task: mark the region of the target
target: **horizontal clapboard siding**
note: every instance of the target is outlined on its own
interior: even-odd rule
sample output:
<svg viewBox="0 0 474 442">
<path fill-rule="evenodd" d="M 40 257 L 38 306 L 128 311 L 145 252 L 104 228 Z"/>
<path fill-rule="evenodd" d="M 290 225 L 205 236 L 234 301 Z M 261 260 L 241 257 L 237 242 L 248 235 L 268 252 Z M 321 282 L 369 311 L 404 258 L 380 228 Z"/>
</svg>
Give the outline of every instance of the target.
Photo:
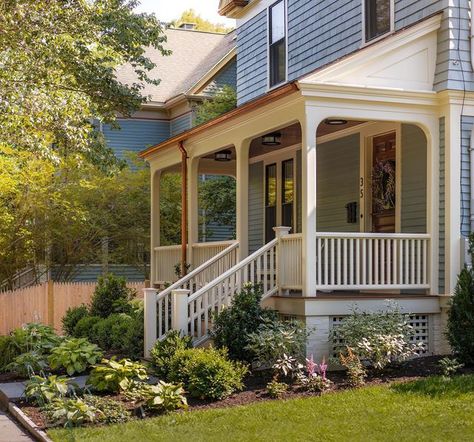
<svg viewBox="0 0 474 442">
<path fill-rule="evenodd" d="M 347 223 L 346 204 L 352 202 L 359 204 L 360 137 L 358 133 L 346 137 L 320 144 L 317 149 L 317 212 L 317 232 L 355 232 L 359 231 L 359 223 Z"/>
<path fill-rule="evenodd" d="M 474 117 L 470 116 L 462 116 L 461 121 L 461 186 L 461 234 L 464 236 L 468 236 L 470 231 L 470 201 L 471 197 L 470 192 L 470 156 L 469 152 L 470 146 L 470 138 L 474 123 Z"/>
<path fill-rule="evenodd" d="M 223 87 L 227 85 L 235 89 L 237 88 L 237 62 L 235 57 L 222 69 L 216 74 L 206 86 L 203 90 L 202 93 L 206 95 L 214 95 L 218 92 L 222 90 Z"/>
<path fill-rule="evenodd" d="M 71 280 L 73 282 L 90 282 L 97 281 L 99 277 L 104 275 L 102 264 L 93 264 L 92 265 L 80 266 Z M 108 267 L 108 273 L 111 273 L 117 276 L 125 277 L 129 281 L 144 281 L 146 278 L 144 270 L 140 270 L 132 266 L 126 265 L 120 265 L 110 264 Z M 55 279 L 54 270 L 53 268 L 52 275 L 53 279 Z"/>
<path fill-rule="evenodd" d="M 170 128 L 170 136 L 174 136 L 183 132 L 193 127 L 193 119 L 192 112 L 189 112 L 187 113 L 172 120 L 171 119 Z"/>
<path fill-rule="evenodd" d="M 419 127 L 412 125 L 402 125 L 401 156 L 402 166 L 401 170 L 402 178 L 401 189 L 401 231 L 405 233 L 426 233 L 427 229 L 426 221 L 427 209 L 426 189 L 427 177 L 427 145 L 426 138 L 423 132 Z"/>
<path fill-rule="evenodd" d="M 109 125 L 104 125 L 102 129 L 108 145 L 114 152 L 117 157 L 121 158 L 125 157 L 126 152 L 139 152 L 152 145 L 157 144 L 169 138 L 170 134 L 169 122 L 160 120 L 118 119 L 120 129 L 112 129 Z"/>
<path fill-rule="evenodd" d="M 259 248 L 263 246 L 264 230 L 263 231 L 264 215 L 264 203 L 263 199 L 264 195 L 263 182 L 263 177 L 264 171 L 263 166 L 263 162 L 249 164 L 249 174 L 248 213 L 249 229 L 248 233 L 249 251 L 251 253 Z"/>
</svg>

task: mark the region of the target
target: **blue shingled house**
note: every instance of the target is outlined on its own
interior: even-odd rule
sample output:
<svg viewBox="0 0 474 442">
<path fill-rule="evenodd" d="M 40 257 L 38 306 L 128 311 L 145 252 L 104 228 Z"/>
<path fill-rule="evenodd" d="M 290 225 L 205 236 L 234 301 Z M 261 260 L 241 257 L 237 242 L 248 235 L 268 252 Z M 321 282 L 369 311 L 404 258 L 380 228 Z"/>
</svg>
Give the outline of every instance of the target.
<svg viewBox="0 0 474 442">
<path fill-rule="evenodd" d="M 160 246 L 159 180 L 162 173 L 186 163 L 184 179 L 189 187 L 185 242 L 181 246 L 194 270 L 164 291 L 149 289 L 146 294 L 146 349 L 170 328 L 182 329 L 199 343 L 206 340 L 213 321 L 213 312 L 228 304 L 246 281 L 262 284 L 266 304 L 288 317 L 298 317 L 316 330 L 308 340 L 308 350 L 318 358 L 331 356 L 330 330 L 349 314 L 354 303 L 367 312 L 385 308 L 387 299 L 396 301 L 403 311 L 410 312 L 418 343 L 422 341 L 425 354 L 447 352 L 443 332 L 447 303 L 466 259 L 465 237 L 474 230 L 474 44 L 474 3 L 464 0 L 220 0 L 219 13 L 237 20 L 236 41 L 237 108 L 203 125 L 197 126 L 156 144 L 141 154 L 149 162 L 152 174 L 152 235 L 151 278 L 156 287 L 170 279 L 169 263 L 179 259 L 179 249 Z M 237 184 L 237 239 L 231 243 L 198 244 L 197 174 L 209 171 L 234 171 Z M 168 322 L 155 314 L 171 301 L 173 312 Z"/>
</svg>

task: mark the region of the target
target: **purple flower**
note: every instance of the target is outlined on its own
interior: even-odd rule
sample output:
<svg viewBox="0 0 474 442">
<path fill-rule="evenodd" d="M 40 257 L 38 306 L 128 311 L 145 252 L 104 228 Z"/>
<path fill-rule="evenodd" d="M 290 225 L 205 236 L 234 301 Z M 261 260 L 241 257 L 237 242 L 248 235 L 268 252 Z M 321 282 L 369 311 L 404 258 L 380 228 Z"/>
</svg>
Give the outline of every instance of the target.
<svg viewBox="0 0 474 442">
<path fill-rule="evenodd" d="M 315 363 L 313 357 L 313 355 L 311 355 L 309 359 L 306 359 L 306 369 L 308 373 L 309 376 L 313 376 L 318 367 L 318 364 Z"/>
<path fill-rule="evenodd" d="M 318 368 L 318 372 L 324 380 L 325 378 L 326 380 L 326 374 L 328 366 L 325 361 L 325 360 L 324 356 L 321 364 L 319 364 Z"/>
</svg>

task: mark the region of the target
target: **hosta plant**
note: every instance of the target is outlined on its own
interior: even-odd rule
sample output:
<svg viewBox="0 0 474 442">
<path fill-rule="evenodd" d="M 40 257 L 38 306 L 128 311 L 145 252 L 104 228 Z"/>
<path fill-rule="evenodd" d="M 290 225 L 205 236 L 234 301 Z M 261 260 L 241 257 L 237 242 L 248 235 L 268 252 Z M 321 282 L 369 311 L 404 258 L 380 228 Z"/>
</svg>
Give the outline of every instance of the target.
<svg viewBox="0 0 474 442">
<path fill-rule="evenodd" d="M 124 423 L 132 419 L 131 412 L 127 409 L 123 403 L 107 398 L 94 395 L 86 395 L 82 398 L 86 404 L 100 411 L 100 413 L 96 413 L 96 418 L 97 422 L 108 424 L 115 424 Z"/>
<path fill-rule="evenodd" d="M 55 399 L 43 409 L 52 425 L 62 425 L 65 427 L 75 427 L 84 425 L 86 423 L 96 422 L 103 413 L 93 406 L 86 403 L 84 399 L 77 398 L 69 399 Z"/>
<path fill-rule="evenodd" d="M 34 375 L 25 383 L 25 390 L 24 394 L 26 399 L 42 406 L 46 403 L 52 402 L 54 399 L 63 398 L 67 395 L 70 387 L 67 378 L 63 376 L 52 375 L 46 378 Z M 77 388 L 77 385 L 71 383 L 71 388 L 73 389 Z"/>
<path fill-rule="evenodd" d="M 48 370 L 49 367 L 46 355 L 41 352 L 36 350 L 23 353 L 14 358 L 13 362 L 6 366 L 6 370 L 13 372 L 21 376 L 26 377 L 30 376 L 36 373 L 40 373 L 44 371 Z"/>
<path fill-rule="evenodd" d="M 98 362 L 102 356 L 102 353 L 96 344 L 91 344 L 86 338 L 69 338 L 62 342 L 58 347 L 53 349 L 48 359 L 52 370 L 60 370 L 64 369 L 70 376 L 76 373 L 82 373 L 90 366 Z"/>
<path fill-rule="evenodd" d="M 91 372 L 87 382 L 92 388 L 98 391 L 118 392 L 122 391 L 126 391 L 132 388 L 136 382 L 139 382 L 148 379 L 147 371 L 144 365 L 140 363 L 132 361 L 128 359 L 124 359 L 117 361 L 113 359 L 108 360 L 104 359 L 101 365 L 96 365 Z"/>
<path fill-rule="evenodd" d="M 184 395 L 184 389 L 179 385 L 164 382 L 160 381 L 157 385 L 151 385 L 147 386 L 147 391 L 146 406 L 151 409 L 154 409 L 160 412 L 164 413 L 187 408 L 187 401 Z"/>
</svg>

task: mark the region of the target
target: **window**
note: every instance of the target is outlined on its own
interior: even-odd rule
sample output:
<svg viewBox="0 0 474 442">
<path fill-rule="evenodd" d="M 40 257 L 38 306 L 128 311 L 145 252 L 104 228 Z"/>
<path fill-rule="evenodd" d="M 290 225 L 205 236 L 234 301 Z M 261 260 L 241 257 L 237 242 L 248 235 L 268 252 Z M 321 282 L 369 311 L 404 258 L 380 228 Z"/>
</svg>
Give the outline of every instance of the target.
<svg viewBox="0 0 474 442">
<path fill-rule="evenodd" d="M 294 187 L 294 177 L 293 160 L 291 159 L 282 162 L 282 225 L 293 228 L 294 230 L 293 219 Z"/>
<path fill-rule="evenodd" d="M 269 8 L 269 69 L 270 77 L 269 81 L 270 87 L 280 84 L 286 80 L 286 37 L 285 14 L 285 5 L 284 0 L 280 0 Z"/>
<path fill-rule="evenodd" d="M 272 228 L 276 226 L 277 216 L 277 165 L 274 163 L 266 166 L 265 181 L 265 241 L 266 243 L 270 241 L 274 238 L 274 232 Z"/>
<path fill-rule="evenodd" d="M 372 40 L 386 33 L 390 32 L 391 28 L 391 18 L 392 14 L 391 7 L 392 0 L 365 0 L 365 40 L 368 41 Z"/>
</svg>

